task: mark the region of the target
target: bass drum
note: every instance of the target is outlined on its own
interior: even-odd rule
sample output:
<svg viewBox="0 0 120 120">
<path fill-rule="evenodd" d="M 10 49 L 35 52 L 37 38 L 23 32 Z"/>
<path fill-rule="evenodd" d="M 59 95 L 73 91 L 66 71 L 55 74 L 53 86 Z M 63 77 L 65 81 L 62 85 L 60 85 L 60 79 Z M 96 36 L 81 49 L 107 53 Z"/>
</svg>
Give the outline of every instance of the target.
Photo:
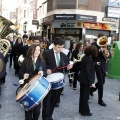
<svg viewBox="0 0 120 120">
<path fill-rule="evenodd" d="M 20 103 L 21 105 L 22 106 L 23 106 L 26 111 L 29 111 L 33 109 L 43 100 L 50 90 L 51 88 L 51 83 L 46 80 L 45 78 L 40 76 L 41 75 L 37 75 L 35 76 L 32 78 L 31 78 L 30 82 L 23 87 L 18 93 L 16 96 L 16 101 Z"/>
</svg>

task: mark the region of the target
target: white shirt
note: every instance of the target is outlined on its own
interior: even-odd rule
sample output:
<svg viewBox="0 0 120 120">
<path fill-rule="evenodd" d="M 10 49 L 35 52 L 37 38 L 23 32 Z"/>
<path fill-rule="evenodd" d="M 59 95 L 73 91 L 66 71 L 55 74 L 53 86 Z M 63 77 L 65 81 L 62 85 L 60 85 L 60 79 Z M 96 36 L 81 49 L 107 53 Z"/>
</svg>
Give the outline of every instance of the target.
<svg viewBox="0 0 120 120">
<path fill-rule="evenodd" d="M 58 54 L 53 48 L 55 58 L 56 64 L 57 66 L 56 54 L 57 53 L 59 58 L 60 61 L 60 54 L 59 52 Z"/>
</svg>

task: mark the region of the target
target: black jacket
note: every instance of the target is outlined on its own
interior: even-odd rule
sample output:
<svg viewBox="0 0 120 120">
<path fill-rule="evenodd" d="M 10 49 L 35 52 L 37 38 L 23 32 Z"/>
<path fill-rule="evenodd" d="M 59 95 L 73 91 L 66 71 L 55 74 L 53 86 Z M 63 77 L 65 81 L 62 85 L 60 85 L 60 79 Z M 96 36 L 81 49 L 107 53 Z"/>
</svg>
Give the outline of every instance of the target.
<svg viewBox="0 0 120 120">
<path fill-rule="evenodd" d="M 47 71 L 46 66 L 44 61 L 39 61 L 41 60 L 37 59 L 35 66 L 36 64 L 36 68 L 34 71 L 34 67 L 32 61 L 33 60 L 27 60 L 29 59 L 25 58 L 21 66 L 19 73 L 19 79 L 23 79 L 24 78 L 24 74 L 27 73 L 29 74 L 29 78 L 25 80 L 23 85 L 21 86 L 23 86 L 27 83 L 28 83 L 30 79 L 40 71 L 40 67 L 42 67 L 42 71 L 44 72 L 44 76 L 46 76 L 46 69 Z"/>
<path fill-rule="evenodd" d="M 2 53 L 0 51 L 0 79 L 4 77 L 4 75 L 5 77 L 7 73 L 6 72 L 6 68 L 5 59 Z"/>
<path fill-rule="evenodd" d="M 47 69 L 53 70 L 53 69 L 57 67 L 55 58 L 53 49 L 45 51 L 43 55 L 44 57 L 44 59 L 46 63 Z M 62 52 L 60 52 L 60 67 L 65 66 L 67 66 L 69 64 L 69 60 L 67 56 Z M 63 72 L 63 69 L 57 69 L 53 71 L 53 73 L 58 72 Z"/>
<path fill-rule="evenodd" d="M 78 77 L 79 82 L 84 84 L 89 85 L 91 86 L 94 82 L 93 76 L 94 72 L 94 64 L 92 58 L 89 56 L 87 56 L 85 55 L 82 60 L 81 63 L 81 71 L 79 75 L 79 79 Z"/>
<path fill-rule="evenodd" d="M 72 70 L 75 71 L 79 71 L 81 68 L 81 62 L 76 62 L 78 63 L 74 63 Z M 78 57 L 79 51 L 74 50 L 72 54 L 71 60 L 74 61 L 74 58 L 78 60 Z"/>
</svg>

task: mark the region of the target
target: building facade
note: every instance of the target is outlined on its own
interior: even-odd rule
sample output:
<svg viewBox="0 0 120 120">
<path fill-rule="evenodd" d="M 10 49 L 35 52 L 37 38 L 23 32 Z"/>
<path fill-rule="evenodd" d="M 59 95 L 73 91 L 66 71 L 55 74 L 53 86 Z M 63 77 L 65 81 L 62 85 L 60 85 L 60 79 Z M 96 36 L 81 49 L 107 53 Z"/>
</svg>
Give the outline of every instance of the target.
<svg viewBox="0 0 120 120">
<path fill-rule="evenodd" d="M 96 36 L 98 33 L 103 32 L 106 36 L 110 36 L 112 32 L 113 33 L 116 32 L 118 28 L 117 19 L 111 19 L 106 18 L 105 12 L 105 8 L 108 4 L 108 0 L 69 0 L 69 3 L 68 0 L 39 0 L 37 4 L 38 16 L 39 22 L 39 26 L 43 25 L 42 30 L 40 27 L 40 34 L 49 38 L 50 39 L 52 39 L 57 36 L 64 36 L 65 39 L 73 39 L 78 40 L 83 39 L 88 35 L 92 35 Z"/>
</svg>

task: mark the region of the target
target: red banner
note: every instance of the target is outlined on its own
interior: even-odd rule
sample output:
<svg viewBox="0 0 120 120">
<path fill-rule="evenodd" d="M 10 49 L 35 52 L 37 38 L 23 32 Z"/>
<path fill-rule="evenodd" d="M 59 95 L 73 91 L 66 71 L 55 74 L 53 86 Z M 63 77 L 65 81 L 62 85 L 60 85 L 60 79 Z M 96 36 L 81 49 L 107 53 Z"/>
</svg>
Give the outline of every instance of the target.
<svg viewBox="0 0 120 120">
<path fill-rule="evenodd" d="M 83 25 L 83 27 L 89 29 L 93 29 L 106 30 L 111 30 L 118 29 L 118 26 L 114 24 L 100 23 L 94 23 L 84 22 Z"/>
<path fill-rule="evenodd" d="M 33 19 L 37 19 L 37 0 L 34 0 L 33 3 Z"/>
</svg>

